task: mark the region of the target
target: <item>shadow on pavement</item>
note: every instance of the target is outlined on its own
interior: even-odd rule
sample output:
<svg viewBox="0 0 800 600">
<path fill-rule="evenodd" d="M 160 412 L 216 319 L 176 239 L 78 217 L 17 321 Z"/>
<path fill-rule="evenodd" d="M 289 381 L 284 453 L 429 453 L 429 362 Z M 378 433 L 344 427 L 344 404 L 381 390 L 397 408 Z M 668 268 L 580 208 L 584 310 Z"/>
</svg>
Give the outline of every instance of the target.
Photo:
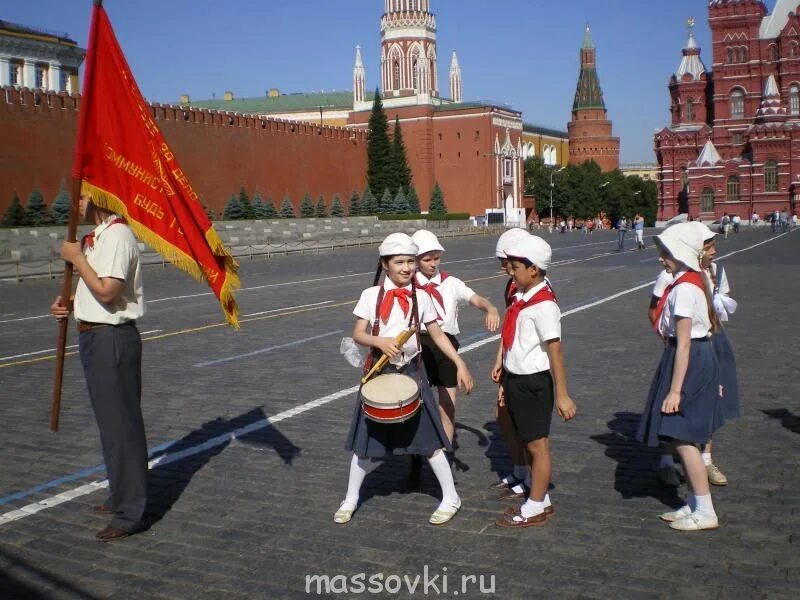
<svg viewBox="0 0 800 600">
<path fill-rule="evenodd" d="M 669 507 L 678 508 L 685 503 L 678 497 L 677 488 L 664 485 L 658 478 L 655 468 L 659 458 L 658 449 L 643 445 L 634 438 L 641 417 L 640 413 L 618 412 L 608 424 L 609 432 L 590 437 L 606 447 L 605 454 L 617 462 L 615 474 L 615 490 L 621 494 L 623 498 L 646 497 L 656 498 Z"/>
<path fill-rule="evenodd" d="M 75 598 L 82 600 L 99 600 L 100 596 L 94 595 L 74 585 L 63 579 L 30 564 L 15 555 L 0 549 L 0 562 L 5 564 L 0 570 L 0 595 L 4 600 L 8 599 L 45 600 L 53 597 L 52 591 L 45 591 L 54 588 L 58 591 L 60 597 Z M 42 586 L 38 587 L 35 582 L 41 582 Z"/>
<path fill-rule="evenodd" d="M 267 423 L 263 409 L 260 407 L 229 420 L 218 418 L 204 424 L 167 448 L 164 453 L 166 463 L 157 465 L 150 471 L 148 483 L 148 505 L 145 517 L 145 528 L 149 528 L 165 516 L 180 497 L 195 474 L 199 471 L 213 458 L 219 454 L 234 440 L 247 444 L 274 448 L 285 464 L 291 465 L 295 457 L 300 454 L 301 448 L 295 445 L 273 425 Z M 252 431 L 243 435 L 234 437 L 229 434 L 247 426 L 253 427 Z M 169 457 L 185 451 L 187 455 L 170 461 Z"/>
<path fill-rule="evenodd" d="M 800 434 L 800 416 L 796 415 L 784 408 L 780 409 L 763 409 L 761 412 L 771 418 L 778 419 L 780 420 L 782 426 L 796 434 Z"/>
</svg>

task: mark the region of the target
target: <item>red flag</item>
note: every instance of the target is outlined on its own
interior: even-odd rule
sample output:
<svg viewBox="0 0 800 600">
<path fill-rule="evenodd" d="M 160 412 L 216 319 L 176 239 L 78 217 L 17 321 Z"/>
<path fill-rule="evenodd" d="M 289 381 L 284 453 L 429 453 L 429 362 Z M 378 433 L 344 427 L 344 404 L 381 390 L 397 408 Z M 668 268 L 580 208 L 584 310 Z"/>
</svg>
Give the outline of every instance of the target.
<svg viewBox="0 0 800 600">
<path fill-rule="evenodd" d="M 78 136 L 73 176 L 82 180 L 81 192 L 90 194 L 94 204 L 123 215 L 136 235 L 166 259 L 199 280 L 205 279 L 218 298 L 228 323 L 238 329 L 238 309 L 233 291 L 239 288 L 238 265 L 216 233 L 198 197 L 165 140 L 140 92 L 118 43 L 105 10 L 97 1 L 94 7 L 85 68 Z"/>
</svg>

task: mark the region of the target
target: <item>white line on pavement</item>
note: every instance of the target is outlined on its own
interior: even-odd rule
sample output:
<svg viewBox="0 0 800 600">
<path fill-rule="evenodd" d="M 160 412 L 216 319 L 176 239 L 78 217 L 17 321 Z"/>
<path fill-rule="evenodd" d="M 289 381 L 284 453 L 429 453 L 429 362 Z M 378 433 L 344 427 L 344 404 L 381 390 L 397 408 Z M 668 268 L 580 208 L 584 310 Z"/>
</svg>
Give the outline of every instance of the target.
<svg viewBox="0 0 800 600">
<path fill-rule="evenodd" d="M 0 357 L 0 361 L 4 361 L 47 353 L 50 352 L 54 352 L 57 350 L 55 348 L 51 348 L 42 350 L 19 354 L 15 355 Z M 155 329 L 139 333 L 142 336 L 155 333 L 158 333 L 162 331 L 161 329 Z M 73 349 L 79 347 L 76 345 L 65 346 L 65 349 Z"/>
<path fill-rule="evenodd" d="M 204 367 L 233 361 L 271 352 L 277 350 L 297 346 L 308 342 L 343 333 L 343 330 L 337 330 L 322 334 L 305 338 L 291 342 L 260 349 L 246 353 L 224 358 L 195 364 L 194 367 Z"/>
<path fill-rule="evenodd" d="M 241 315 L 244 317 L 260 316 L 266 314 L 268 314 L 285 310 L 291 310 L 300 308 L 304 308 L 323 305 L 332 303 L 332 300 L 302 305 L 293 306 L 289 307 L 285 307 L 252 313 Z"/>
</svg>

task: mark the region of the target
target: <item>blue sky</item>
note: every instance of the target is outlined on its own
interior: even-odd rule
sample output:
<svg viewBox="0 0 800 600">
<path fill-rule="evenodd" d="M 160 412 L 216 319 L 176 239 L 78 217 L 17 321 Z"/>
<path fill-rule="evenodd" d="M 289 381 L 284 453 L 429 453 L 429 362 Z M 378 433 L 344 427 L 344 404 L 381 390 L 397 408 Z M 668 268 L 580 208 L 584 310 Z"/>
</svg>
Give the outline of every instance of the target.
<svg viewBox="0 0 800 600">
<path fill-rule="evenodd" d="M 678 66 L 686 36 L 686 17 L 695 16 L 697 37 L 706 67 L 711 64 L 706 0 L 430 0 L 437 18 L 440 79 L 446 84 L 450 51 L 456 48 L 462 69 L 465 99 L 487 99 L 508 104 L 521 111 L 526 121 L 566 131 L 579 69 L 579 52 L 585 23 L 589 21 L 598 58 L 598 71 L 615 134 L 620 136 L 622 162 L 653 161 L 652 136 L 654 130 L 669 124 L 668 78 Z M 259 96 L 274 86 L 283 92 L 352 90 L 352 70 L 355 44 L 361 45 L 370 89 L 377 86 L 380 37 L 378 24 L 384 0 L 195 0 L 188 2 L 153 0 L 106 0 L 104 4 L 142 92 L 152 102 L 176 102 L 183 92 L 195 99 L 207 99 L 231 89 L 237 97 Z M 0 0 L 0 19 L 65 32 L 86 47 L 92 0 Z M 771 11 L 776 0 L 766 1 Z"/>
</svg>

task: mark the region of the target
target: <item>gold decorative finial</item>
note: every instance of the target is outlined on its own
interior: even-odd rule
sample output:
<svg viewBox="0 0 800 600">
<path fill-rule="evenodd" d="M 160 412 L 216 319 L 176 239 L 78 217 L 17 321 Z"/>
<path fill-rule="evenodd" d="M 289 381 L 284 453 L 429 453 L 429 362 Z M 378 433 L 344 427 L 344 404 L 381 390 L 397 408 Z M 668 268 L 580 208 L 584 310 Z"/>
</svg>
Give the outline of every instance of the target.
<svg viewBox="0 0 800 600">
<path fill-rule="evenodd" d="M 695 25 L 695 21 L 693 17 L 689 17 L 687 21 L 687 25 L 690 29 L 694 27 Z"/>
</svg>

